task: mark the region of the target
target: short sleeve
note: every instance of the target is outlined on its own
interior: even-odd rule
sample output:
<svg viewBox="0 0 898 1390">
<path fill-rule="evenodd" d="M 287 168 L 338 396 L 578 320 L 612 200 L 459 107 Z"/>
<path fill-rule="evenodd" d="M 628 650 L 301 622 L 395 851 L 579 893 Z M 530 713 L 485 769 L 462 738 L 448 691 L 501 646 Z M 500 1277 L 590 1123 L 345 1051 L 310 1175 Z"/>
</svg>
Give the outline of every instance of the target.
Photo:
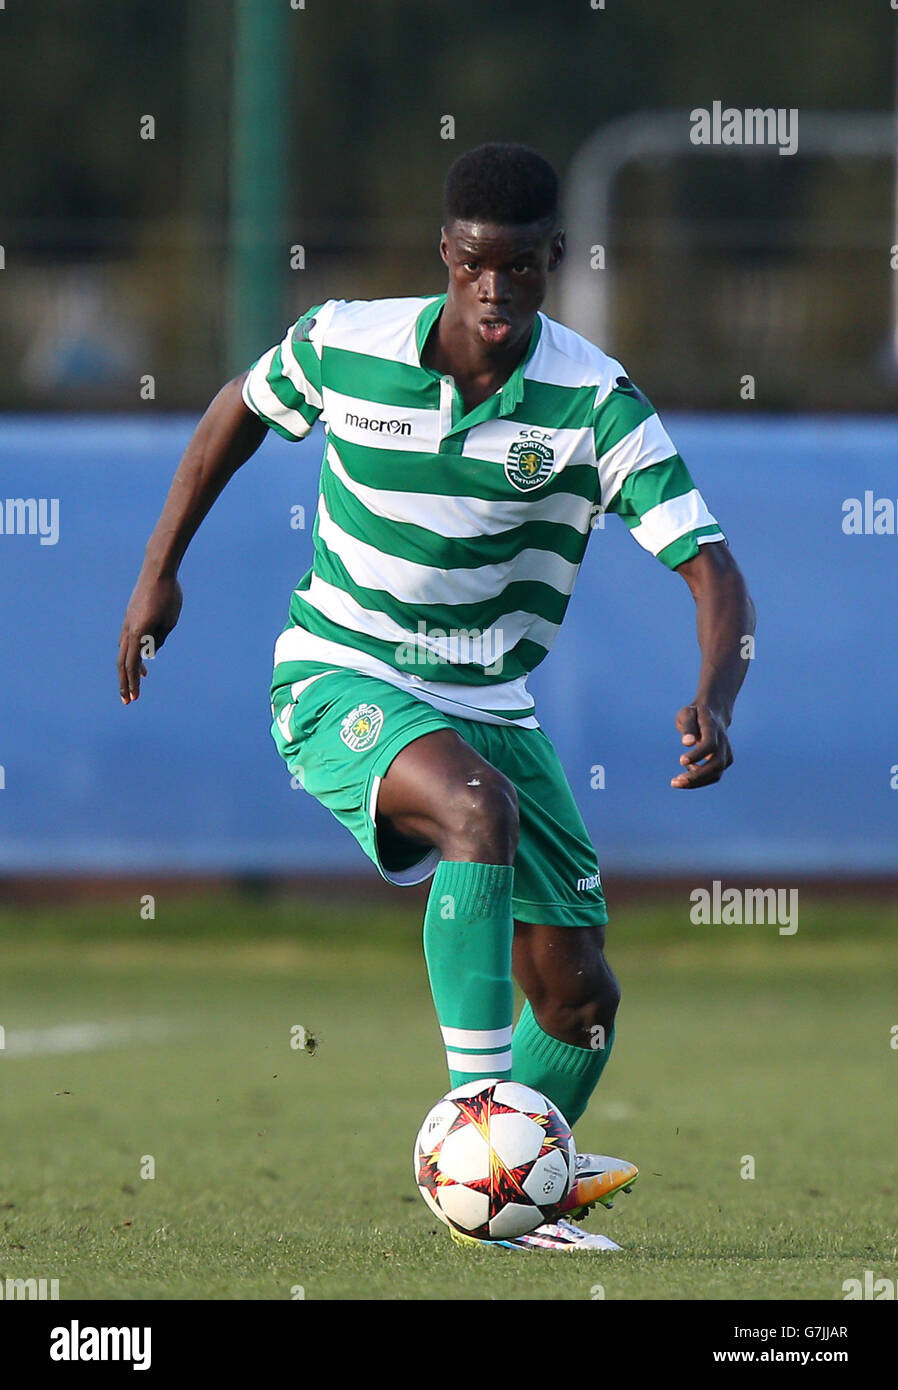
<svg viewBox="0 0 898 1390">
<path fill-rule="evenodd" d="M 620 515 L 636 541 L 672 569 L 698 554 L 701 544 L 727 539 L 695 485 L 688 470 L 648 399 L 623 373 L 622 367 L 613 385 L 596 407 L 594 433 L 602 510 Z"/>
<path fill-rule="evenodd" d="M 242 393 L 245 404 L 267 425 L 288 440 L 297 442 L 308 434 L 323 409 L 321 374 L 321 339 L 316 332 L 318 317 L 327 306 L 319 305 L 309 310 L 289 328 L 282 342 L 262 355 L 250 369 L 245 379 Z"/>
</svg>

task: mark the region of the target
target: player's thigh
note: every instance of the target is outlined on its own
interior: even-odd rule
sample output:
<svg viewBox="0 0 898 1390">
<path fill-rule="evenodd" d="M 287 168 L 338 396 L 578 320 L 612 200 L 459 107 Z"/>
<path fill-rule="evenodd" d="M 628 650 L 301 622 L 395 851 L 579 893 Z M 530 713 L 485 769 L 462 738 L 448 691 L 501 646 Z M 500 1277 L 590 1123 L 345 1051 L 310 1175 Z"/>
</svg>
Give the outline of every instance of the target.
<svg viewBox="0 0 898 1390">
<path fill-rule="evenodd" d="M 479 843 L 496 838 L 517 839 L 517 798 L 513 784 L 455 729 L 445 728 L 428 733 L 403 747 L 393 760 L 383 778 L 378 799 L 378 818 L 386 832 L 461 852 L 463 841 L 470 841 L 470 849 L 476 853 Z"/>
</svg>

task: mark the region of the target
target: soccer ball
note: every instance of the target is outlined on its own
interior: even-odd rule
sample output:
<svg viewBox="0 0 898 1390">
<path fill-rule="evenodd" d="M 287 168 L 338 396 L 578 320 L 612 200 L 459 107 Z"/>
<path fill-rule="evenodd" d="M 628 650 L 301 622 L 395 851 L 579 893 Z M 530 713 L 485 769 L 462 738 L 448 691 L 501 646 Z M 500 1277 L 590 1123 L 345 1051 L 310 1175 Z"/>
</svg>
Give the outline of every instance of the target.
<svg viewBox="0 0 898 1390">
<path fill-rule="evenodd" d="M 560 1111 L 540 1091 L 512 1081 L 478 1080 L 455 1089 L 438 1102 L 427 1115 L 416 1139 L 414 1155 L 415 1178 L 424 1201 L 441 1221 L 463 1233 L 484 1240 L 514 1239 L 555 1218 L 570 1189 L 575 1173 L 575 1148 L 571 1130 Z"/>
</svg>

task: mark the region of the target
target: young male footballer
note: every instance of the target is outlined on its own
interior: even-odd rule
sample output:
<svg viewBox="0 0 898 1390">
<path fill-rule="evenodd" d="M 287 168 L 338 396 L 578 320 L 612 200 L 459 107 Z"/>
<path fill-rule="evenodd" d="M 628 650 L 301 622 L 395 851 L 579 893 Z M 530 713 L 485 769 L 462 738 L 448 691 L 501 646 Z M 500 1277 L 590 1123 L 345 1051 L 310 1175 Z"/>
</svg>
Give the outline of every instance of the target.
<svg viewBox="0 0 898 1390">
<path fill-rule="evenodd" d="M 726 541 L 652 407 L 616 360 L 541 312 L 549 275 L 563 260 L 556 175 L 545 159 L 519 145 L 487 144 L 462 155 L 448 171 L 440 252 L 449 272 L 446 294 L 375 301 L 330 300 L 310 308 L 248 372 L 225 385 L 204 414 L 175 475 L 124 619 L 118 660 L 123 703 L 139 698 L 142 638 L 162 644 L 177 622 L 183 598 L 176 573 L 190 540 L 226 483 L 272 429 L 291 442 L 303 438 L 320 418 L 326 434 L 311 566 L 292 595 L 288 624 L 275 643 L 271 732 L 290 772 L 348 828 L 387 881 L 405 885 L 433 878 L 423 925 L 426 963 L 453 1087 L 482 1078 L 514 1079 L 547 1094 L 573 1125 L 583 1113 L 612 1051 L 619 988 L 604 955 L 605 903 L 596 855 L 553 746 L 538 724 L 526 677 L 545 657 L 559 630 L 596 515 L 619 514 L 639 544 L 684 578 L 695 600 L 701 661 L 695 695 L 675 716 L 682 749 L 672 788 L 690 791 L 716 782 L 733 760 L 726 730 L 746 670 L 741 639 L 753 630 L 753 607 Z M 567 1212 L 575 1217 L 633 1184 L 638 1169 L 624 1160 L 582 1153 Z M 534 1250 L 620 1248 L 562 1218 L 508 1244 Z M 527 999 L 513 1027 L 513 975 Z"/>
</svg>

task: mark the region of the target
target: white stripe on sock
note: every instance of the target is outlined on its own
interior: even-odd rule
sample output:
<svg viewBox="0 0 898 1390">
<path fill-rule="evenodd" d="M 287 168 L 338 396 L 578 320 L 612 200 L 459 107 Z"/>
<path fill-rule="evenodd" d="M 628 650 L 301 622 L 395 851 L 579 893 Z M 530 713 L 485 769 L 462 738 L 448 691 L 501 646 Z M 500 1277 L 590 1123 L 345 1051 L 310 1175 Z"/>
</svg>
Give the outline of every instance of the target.
<svg viewBox="0 0 898 1390">
<path fill-rule="evenodd" d="M 479 1055 L 451 1052 L 447 1050 L 446 1055 L 449 1070 L 470 1073 L 477 1073 L 487 1076 L 494 1075 L 498 1072 L 510 1070 L 512 1065 L 512 1054 L 511 1050 L 501 1053 Z"/>
</svg>

